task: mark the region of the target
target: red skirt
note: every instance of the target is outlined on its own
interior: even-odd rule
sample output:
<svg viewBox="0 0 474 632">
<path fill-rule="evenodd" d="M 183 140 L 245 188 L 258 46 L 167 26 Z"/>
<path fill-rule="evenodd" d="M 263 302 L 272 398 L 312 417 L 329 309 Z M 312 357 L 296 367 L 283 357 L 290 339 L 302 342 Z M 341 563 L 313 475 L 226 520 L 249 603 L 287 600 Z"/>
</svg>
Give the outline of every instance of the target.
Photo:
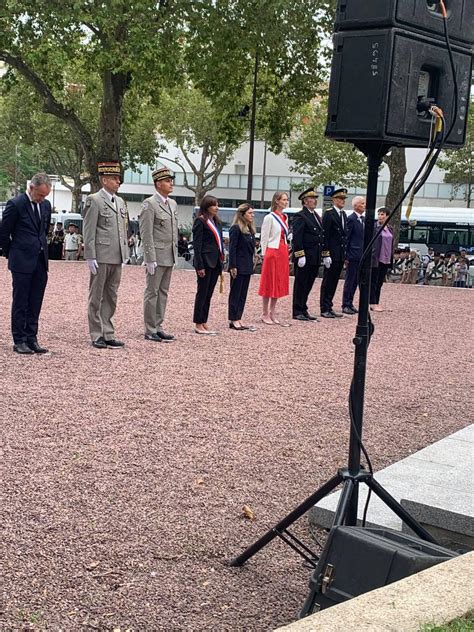
<svg viewBox="0 0 474 632">
<path fill-rule="evenodd" d="M 259 291 L 259 295 L 268 298 L 281 298 L 289 295 L 289 257 L 287 245 L 282 235 L 278 249 L 272 248 L 267 248 L 264 256 L 260 281 Z"/>
</svg>

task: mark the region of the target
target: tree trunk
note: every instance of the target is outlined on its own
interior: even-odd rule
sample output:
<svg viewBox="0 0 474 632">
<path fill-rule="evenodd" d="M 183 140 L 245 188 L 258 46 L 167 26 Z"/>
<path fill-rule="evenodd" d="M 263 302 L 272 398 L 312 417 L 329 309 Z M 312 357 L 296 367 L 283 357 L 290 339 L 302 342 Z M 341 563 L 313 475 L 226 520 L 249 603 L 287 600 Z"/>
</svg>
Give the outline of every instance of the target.
<svg viewBox="0 0 474 632">
<path fill-rule="evenodd" d="M 71 212 L 75 213 L 79 213 L 81 209 L 81 205 L 82 189 L 83 184 L 82 181 L 76 181 L 75 179 L 72 193 Z"/>
<path fill-rule="evenodd" d="M 389 187 L 385 201 L 385 206 L 391 211 L 403 195 L 405 187 L 404 180 L 407 172 L 406 161 L 405 148 L 399 147 L 393 147 L 389 155 L 384 157 L 384 162 L 388 165 L 390 173 L 390 178 Z M 391 221 L 393 232 L 393 242 L 395 247 L 398 245 L 400 228 L 402 207 L 400 206 Z"/>
</svg>

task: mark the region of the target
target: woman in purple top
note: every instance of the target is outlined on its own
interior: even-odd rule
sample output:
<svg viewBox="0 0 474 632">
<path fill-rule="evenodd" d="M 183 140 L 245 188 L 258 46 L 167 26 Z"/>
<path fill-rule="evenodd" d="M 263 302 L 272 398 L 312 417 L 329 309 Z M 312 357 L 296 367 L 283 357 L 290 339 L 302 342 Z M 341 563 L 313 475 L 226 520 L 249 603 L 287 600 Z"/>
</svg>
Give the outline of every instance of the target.
<svg viewBox="0 0 474 632">
<path fill-rule="evenodd" d="M 379 306 L 381 289 L 386 277 L 387 272 L 391 266 L 393 251 L 393 231 L 391 227 L 387 225 L 382 231 L 376 240 L 373 247 L 372 256 L 371 284 L 370 293 L 370 309 L 374 311 L 383 312 L 383 308 Z M 381 225 L 385 222 L 388 215 L 386 208 L 382 207 L 378 209 L 378 220 L 375 225 L 375 231 L 379 230 Z"/>
</svg>

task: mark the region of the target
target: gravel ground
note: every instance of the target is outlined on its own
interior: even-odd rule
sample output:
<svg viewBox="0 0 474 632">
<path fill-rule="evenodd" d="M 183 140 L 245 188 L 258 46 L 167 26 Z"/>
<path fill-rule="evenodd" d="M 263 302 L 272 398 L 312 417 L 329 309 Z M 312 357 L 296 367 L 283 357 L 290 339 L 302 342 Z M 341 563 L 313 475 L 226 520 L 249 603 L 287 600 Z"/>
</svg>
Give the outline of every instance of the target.
<svg viewBox="0 0 474 632">
<path fill-rule="evenodd" d="M 354 317 L 311 323 L 294 323 L 290 329 L 260 325 L 255 333 L 230 331 L 226 319 L 226 294 L 214 296 L 210 324 L 222 331 L 220 337 L 199 337 L 191 331 L 195 278 L 191 271 L 174 272 L 165 328 L 178 337 L 171 345 L 144 341 L 142 334 L 143 268 L 127 267 L 124 271 L 115 323 L 118 337 L 126 342 L 125 350 L 95 350 L 89 344 L 86 316 L 88 274 L 84 263 L 52 262 L 38 341 L 52 350 L 47 356 L 20 357 L 12 353 L 9 325 L 10 277 L 3 259 L 0 264 L 0 349 L 2 453 L 0 522 L 2 532 L 0 630 L 268 630 L 294 620 L 307 594 L 309 571 L 298 556 L 280 542 L 273 542 L 240 569 L 228 568 L 227 561 L 247 547 L 345 463 L 348 439 L 347 391 L 352 372 Z M 467 367 L 472 349 L 473 290 L 389 285 L 383 288 L 383 299 L 393 310 L 375 315 L 376 333 L 369 350 L 364 437 L 377 470 L 469 424 L 472 375 Z M 258 324 L 257 277 L 250 288 L 246 320 Z M 290 317 L 290 298 L 281 301 L 280 317 Z M 311 299 L 312 311 L 318 313 L 319 279 Z M 300 520 L 296 532 L 307 536 L 307 520 Z M 242 514 L 244 504 L 256 513 L 253 521 Z"/>
</svg>

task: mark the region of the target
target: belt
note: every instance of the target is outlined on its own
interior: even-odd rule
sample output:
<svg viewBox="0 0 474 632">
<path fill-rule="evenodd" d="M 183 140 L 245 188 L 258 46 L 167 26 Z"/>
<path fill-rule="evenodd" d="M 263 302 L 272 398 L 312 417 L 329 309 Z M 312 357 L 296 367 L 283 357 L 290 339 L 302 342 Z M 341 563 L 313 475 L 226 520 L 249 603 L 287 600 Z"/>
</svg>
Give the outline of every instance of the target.
<svg viewBox="0 0 474 632">
<path fill-rule="evenodd" d="M 73 249 L 69 250 L 65 250 L 65 252 L 76 252 L 79 250 L 77 249 Z"/>
</svg>

